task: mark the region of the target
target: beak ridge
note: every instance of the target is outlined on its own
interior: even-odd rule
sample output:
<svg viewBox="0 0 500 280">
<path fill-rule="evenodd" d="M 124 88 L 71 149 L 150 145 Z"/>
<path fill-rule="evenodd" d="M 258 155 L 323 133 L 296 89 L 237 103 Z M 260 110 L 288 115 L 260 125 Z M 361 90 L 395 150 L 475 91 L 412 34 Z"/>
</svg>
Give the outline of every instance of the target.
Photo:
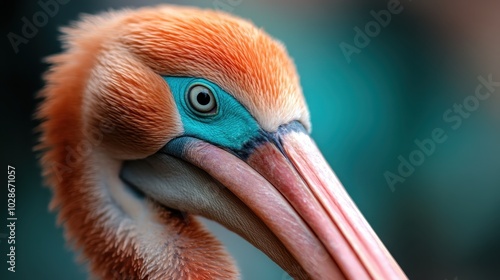
<svg viewBox="0 0 500 280">
<path fill-rule="evenodd" d="M 335 175 L 310 137 L 304 133 L 292 132 L 281 136 L 281 143 L 284 153 L 303 180 L 306 187 L 314 194 L 314 198 L 319 202 L 329 221 L 319 226 L 330 224 L 330 239 L 320 237 L 343 271 L 348 279 L 408 279 L 405 275 L 370 226 L 347 193 L 341 183 Z M 339 235 L 333 229 L 337 227 Z M 314 223 L 314 219 L 306 220 Z M 349 245 L 342 247 L 342 243 Z"/>
</svg>

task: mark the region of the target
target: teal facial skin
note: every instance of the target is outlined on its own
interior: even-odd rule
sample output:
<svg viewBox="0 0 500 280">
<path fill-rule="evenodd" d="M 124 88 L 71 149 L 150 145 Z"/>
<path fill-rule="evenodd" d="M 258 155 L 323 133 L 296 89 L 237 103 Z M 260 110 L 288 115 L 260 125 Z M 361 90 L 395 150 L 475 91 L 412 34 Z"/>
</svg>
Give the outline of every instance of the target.
<svg viewBox="0 0 500 280">
<path fill-rule="evenodd" d="M 244 106 L 240 103 L 232 96 L 217 85 L 207 80 L 201 78 L 187 77 L 176 77 L 168 76 L 164 78 L 170 88 L 178 109 L 184 129 L 184 136 L 188 136 L 200 139 L 215 145 L 235 151 L 243 150 L 245 144 L 257 139 L 261 134 L 261 129 L 257 122 Z M 187 95 L 189 91 L 194 85 L 203 85 L 212 91 L 217 105 L 215 111 L 210 114 L 199 114 L 189 103 Z"/>
</svg>

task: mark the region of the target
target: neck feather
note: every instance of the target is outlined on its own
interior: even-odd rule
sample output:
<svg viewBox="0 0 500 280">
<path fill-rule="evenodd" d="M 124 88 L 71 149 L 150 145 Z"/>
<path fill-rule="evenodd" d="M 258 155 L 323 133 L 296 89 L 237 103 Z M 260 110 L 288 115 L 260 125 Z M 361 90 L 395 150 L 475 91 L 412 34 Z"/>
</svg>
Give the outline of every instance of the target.
<svg viewBox="0 0 500 280">
<path fill-rule="evenodd" d="M 106 157 L 99 153 L 90 153 L 77 162 L 65 166 L 60 163 L 67 159 L 69 154 L 55 149 L 44 155 L 45 165 L 56 160 L 59 174 L 52 174 L 51 184 L 55 195 L 50 207 L 59 209 L 59 222 L 64 226 L 67 240 L 73 244 L 76 249 L 81 249 L 83 260 L 88 260 L 92 273 L 104 279 L 233 279 L 237 276 L 234 265 L 220 243 L 192 215 L 182 215 L 177 211 L 168 209 L 147 198 L 136 195 L 119 177 L 121 162 Z M 54 156 L 59 155 L 59 162 Z"/>
</svg>

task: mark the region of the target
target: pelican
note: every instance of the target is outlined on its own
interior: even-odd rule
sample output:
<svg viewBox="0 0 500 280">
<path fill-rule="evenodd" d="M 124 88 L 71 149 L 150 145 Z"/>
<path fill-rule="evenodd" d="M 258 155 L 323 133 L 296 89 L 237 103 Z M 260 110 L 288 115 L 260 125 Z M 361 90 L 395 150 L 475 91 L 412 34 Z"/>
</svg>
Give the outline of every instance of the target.
<svg viewBox="0 0 500 280">
<path fill-rule="evenodd" d="M 224 12 L 177 6 L 161 6 L 111 12 L 95 16 L 86 16 L 71 27 L 63 29 L 63 52 L 49 58 L 50 68 L 44 77 L 46 84 L 41 93 L 42 101 L 36 116 L 41 120 L 39 149 L 45 178 L 54 193 L 50 208 L 58 211 L 58 222 L 64 227 L 66 240 L 79 254 L 95 278 L 106 279 L 239 279 L 239 271 L 222 245 L 196 217 L 201 216 L 216 221 L 257 247 L 296 279 L 408 279 L 361 214 L 309 136 L 311 129 L 309 115 L 296 70 L 283 45 L 249 22 Z"/>
</svg>

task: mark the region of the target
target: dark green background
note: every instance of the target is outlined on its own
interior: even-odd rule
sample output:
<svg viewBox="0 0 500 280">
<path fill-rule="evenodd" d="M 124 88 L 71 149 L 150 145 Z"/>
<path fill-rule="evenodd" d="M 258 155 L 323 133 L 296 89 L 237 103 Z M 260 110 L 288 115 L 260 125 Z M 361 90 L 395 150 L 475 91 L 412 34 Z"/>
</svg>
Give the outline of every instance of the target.
<svg viewBox="0 0 500 280">
<path fill-rule="evenodd" d="M 352 44 L 355 26 L 362 27 L 371 20 L 370 11 L 384 8 L 388 1 L 260 1 L 242 0 L 240 5 L 230 6 L 233 13 L 250 19 L 286 45 L 297 66 L 311 113 L 314 139 L 352 197 L 387 247 L 411 279 L 498 279 L 500 275 L 500 148 L 499 114 L 500 96 L 495 94 L 467 119 L 459 129 L 454 130 L 441 118 L 444 112 L 474 92 L 478 76 L 489 73 L 457 55 L 422 13 L 414 11 L 408 1 L 403 1 L 404 11 L 392 17 L 391 23 L 358 54 L 353 55 L 351 63 L 347 63 L 338 45 L 344 41 Z M 1 150 L 1 166 L 6 170 L 8 164 L 15 166 L 17 173 L 17 245 L 16 274 L 7 272 L 5 228 L 6 210 L 6 174 L 0 192 L 0 279 L 88 279 L 85 266 L 76 264 L 74 253 L 65 245 L 61 228 L 56 226 L 56 216 L 47 210 L 51 194 L 43 185 L 35 154 L 31 151 L 36 141 L 32 116 L 36 105 L 35 94 L 42 86 L 41 75 L 48 66 L 41 61 L 43 57 L 60 51 L 57 28 L 66 25 L 83 13 L 96 13 L 107 9 L 154 4 L 161 1 L 72 1 L 61 8 L 38 33 L 15 53 L 7 38 L 9 32 L 21 33 L 23 16 L 31 19 L 34 13 L 41 10 L 35 1 L 8 1 L 3 4 L 1 39 Z M 236 257 L 244 279 L 286 279 L 286 274 L 255 249 L 216 225 L 211 225 Z M 399 154 L 405 157 L 416 148 L 413 140 L 428 138 L 434 128 L 443 128 L 449 137 L 404 183 L 396 184 L 396 192 L 391 192 L 383 176 L 385 171 L 396 172 Z M 204 7 L 214 7 L 215 0 L 183 2 Z M 241 2 L 236 0 L 222 2 L 228 3 Z"/>
</svg>

